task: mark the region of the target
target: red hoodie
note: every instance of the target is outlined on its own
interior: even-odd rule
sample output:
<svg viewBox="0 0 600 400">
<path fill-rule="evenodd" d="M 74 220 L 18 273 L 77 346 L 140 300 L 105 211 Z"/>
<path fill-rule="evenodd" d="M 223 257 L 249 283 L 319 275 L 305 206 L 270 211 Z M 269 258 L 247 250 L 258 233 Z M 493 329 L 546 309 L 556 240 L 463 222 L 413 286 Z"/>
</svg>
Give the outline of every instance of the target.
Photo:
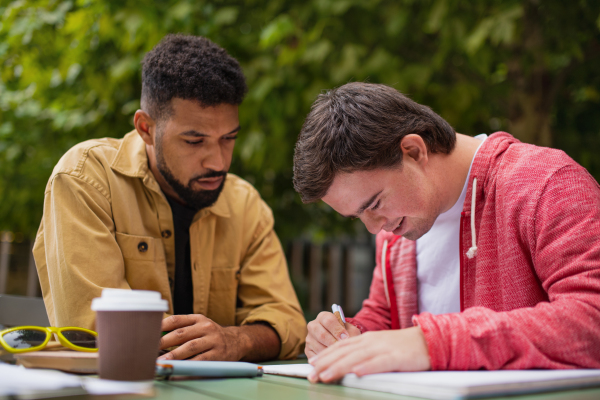
<svg viewBox="0 0 600 400">
<path fill-rule="evenodd" d="M 492 135 L 483 143 L 473 161 L 460 227 L 460 290 L 461 312 L 441 315 L 418 314 L 417 284 L 415 242 L 383 231 L 377 235 L 377 261 L 369 297 L 356 317 L 348 320 L 362 331 L 405 328 L 415 325 L 422 327 L 429 350 L 432 370 L 600 368 L 600 187 L 591 175 L 562 151 L 525 144 L 506 133 L 500 132 Z M 382 256 L 387 267 L 382 271 Z"/>
</svg>

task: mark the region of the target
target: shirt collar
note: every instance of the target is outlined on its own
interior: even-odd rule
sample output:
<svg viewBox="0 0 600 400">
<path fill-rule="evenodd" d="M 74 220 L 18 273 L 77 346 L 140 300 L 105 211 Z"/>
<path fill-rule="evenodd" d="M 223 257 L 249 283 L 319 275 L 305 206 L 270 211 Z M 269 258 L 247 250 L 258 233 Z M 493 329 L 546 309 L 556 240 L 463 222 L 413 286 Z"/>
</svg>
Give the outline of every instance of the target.
<svg viewBox="0 0 600 400">
<path fill-rule="evenodd" d="M 144 142 L 135 130 L 126 134 L 117 152 L 117 154 L 111 165 L 112 169 L 126 176 L 143 178 L 150 172 L 148 166 L 148 159 Z"/>
<path fill-rule="evenodd" d="M 116 156 L 111 165 L 112 169 L 126 176 L 140 178 L 144 178 L 148 175 L 150 179 L 155 180 L 153 175 L 148 166 L 148 160 L 145 143 L 136 131 L 134 130 L 125 135 Z M 200 211 L 199 214 L 202 216 L 209 212 L 218 216 L 226 218 L 230 218 L 230 209 L 228 199 L 230 195 L 229 185 L 226 181 L 224 187 L 215 204 Z M 227 179 L 229 181 L 229 173 Z"/>
<path fill-rule="evenodd" d="M 205 209 L 206 211 L 221 217 L 228 218 L 230 217 L 230 211 L 229 202 L 230 192 L 229 187 L 231 184 L 231 182 L 228 183 L 229 178 L 229 174 L 228 174 L 224 187 L 217 200 L 212 206 Z"/>
</svg>

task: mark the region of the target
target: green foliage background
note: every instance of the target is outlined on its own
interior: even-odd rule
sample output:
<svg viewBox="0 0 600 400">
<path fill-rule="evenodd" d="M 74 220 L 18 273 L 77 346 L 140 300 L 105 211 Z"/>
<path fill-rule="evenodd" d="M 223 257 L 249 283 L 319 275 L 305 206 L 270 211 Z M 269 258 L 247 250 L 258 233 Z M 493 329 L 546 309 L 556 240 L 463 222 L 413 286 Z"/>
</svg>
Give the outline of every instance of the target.
<svg viewBox="0 0 600 400">
<path fill-rule="evenodd" d="M 32 236 L 41 218 L 44 187 L 55 163 L 69 147 L 86 139 L 105 136 L 120 137 L 132 128 L 132 115 L 139 106 L 141 59 L 166 33 L 183 32 L 206 36 L 227 49 L 244 67 L 250 90 L 241 108 L 241 132 L 232 171 L 253 182 L 275 212 L 278 232 L 284 238 L 306 235 L 318 240 L 331 235 L 354 235 L 361 226 L 341 219 L 323 204 L 303 206 L 291 186 L 293 145 L 311 104 L 319 92 L 354 80 L 389 84 L 440 113 L 460 132 L 468 134 L 506 130 L 527 142 L 562 148 L 598 178 L 600 174 L 600 3 L 596 0 L 491 0 L 479 1 L 447 0 L 396 0 L 216 1 L 190 0 L 145 2 L 100 0 L 52 1 L 0 1 L 0 230 L 19 231 Z"/>
</svg>

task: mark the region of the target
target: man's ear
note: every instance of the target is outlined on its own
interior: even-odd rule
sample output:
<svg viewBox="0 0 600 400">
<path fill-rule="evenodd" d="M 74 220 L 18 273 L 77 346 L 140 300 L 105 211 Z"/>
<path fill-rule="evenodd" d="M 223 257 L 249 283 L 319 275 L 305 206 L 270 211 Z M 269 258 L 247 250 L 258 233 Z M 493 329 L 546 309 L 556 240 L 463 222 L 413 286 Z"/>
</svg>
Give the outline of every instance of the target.
<svg viewBox="0 0 600 400">
<path fill-rule="evenodd" d="M 403 154 L 403 159 L 409 157 L 419 164 L 425 165 L 428 160 L 428 153 L 426 144 L 421 136 L 414 134 L 407 134 L 401 141 L 400 145 L 400 149 Z"/>
<path fill-rule="evenodd" d="M 142 110 L 137 110 L 134 116 L 134 125 L 138 133 L 143 140 L 147 145 L 154 146 L 155 130 L 156 126 L 155 122 L 149 114 Z"/>
</svg>

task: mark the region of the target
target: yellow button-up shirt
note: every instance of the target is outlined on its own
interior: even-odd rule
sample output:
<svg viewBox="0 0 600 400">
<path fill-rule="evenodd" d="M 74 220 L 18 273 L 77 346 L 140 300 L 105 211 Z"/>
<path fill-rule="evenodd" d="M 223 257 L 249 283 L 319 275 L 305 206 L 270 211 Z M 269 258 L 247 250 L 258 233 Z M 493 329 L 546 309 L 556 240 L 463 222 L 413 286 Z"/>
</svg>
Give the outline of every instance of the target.
<svg viewBox="0 0 600 400">
<path fill-rule="evenodd" d="M 53 326 L 76 326 L 94 329 L 95 315 L 90 308 L 92 299 L 100 296 L 103 288 L 141 289 L 158 291 L 169 303 L 169 313 L 173 313 L 172 294 L 175 264 L 175 251 L 173 218 L 170 206 L 149 168 L 145 144 L 134 130 L 121 139 L 106 138 L 83 142 L 70 149 L 61 159 L 53 171 L 45 191 L 44 212 L 33 250 L 48 316 Z M 223 190 L 215 204 L 198 212 L 190 228 L 191 263 L 194 294 L 193 313 L 202 314 L 223 326 L 242 325 L 260 321 L 270 324 L 281 338 L 280 359 L 295 357 L 302 349 L 306 335 L 306 323 L 288 275 L 287 266 L 281 245 L 273 229 L 273 217 L 270 209 L 251 185 L 233 174 L 228 174 Z"/>
</svg>

